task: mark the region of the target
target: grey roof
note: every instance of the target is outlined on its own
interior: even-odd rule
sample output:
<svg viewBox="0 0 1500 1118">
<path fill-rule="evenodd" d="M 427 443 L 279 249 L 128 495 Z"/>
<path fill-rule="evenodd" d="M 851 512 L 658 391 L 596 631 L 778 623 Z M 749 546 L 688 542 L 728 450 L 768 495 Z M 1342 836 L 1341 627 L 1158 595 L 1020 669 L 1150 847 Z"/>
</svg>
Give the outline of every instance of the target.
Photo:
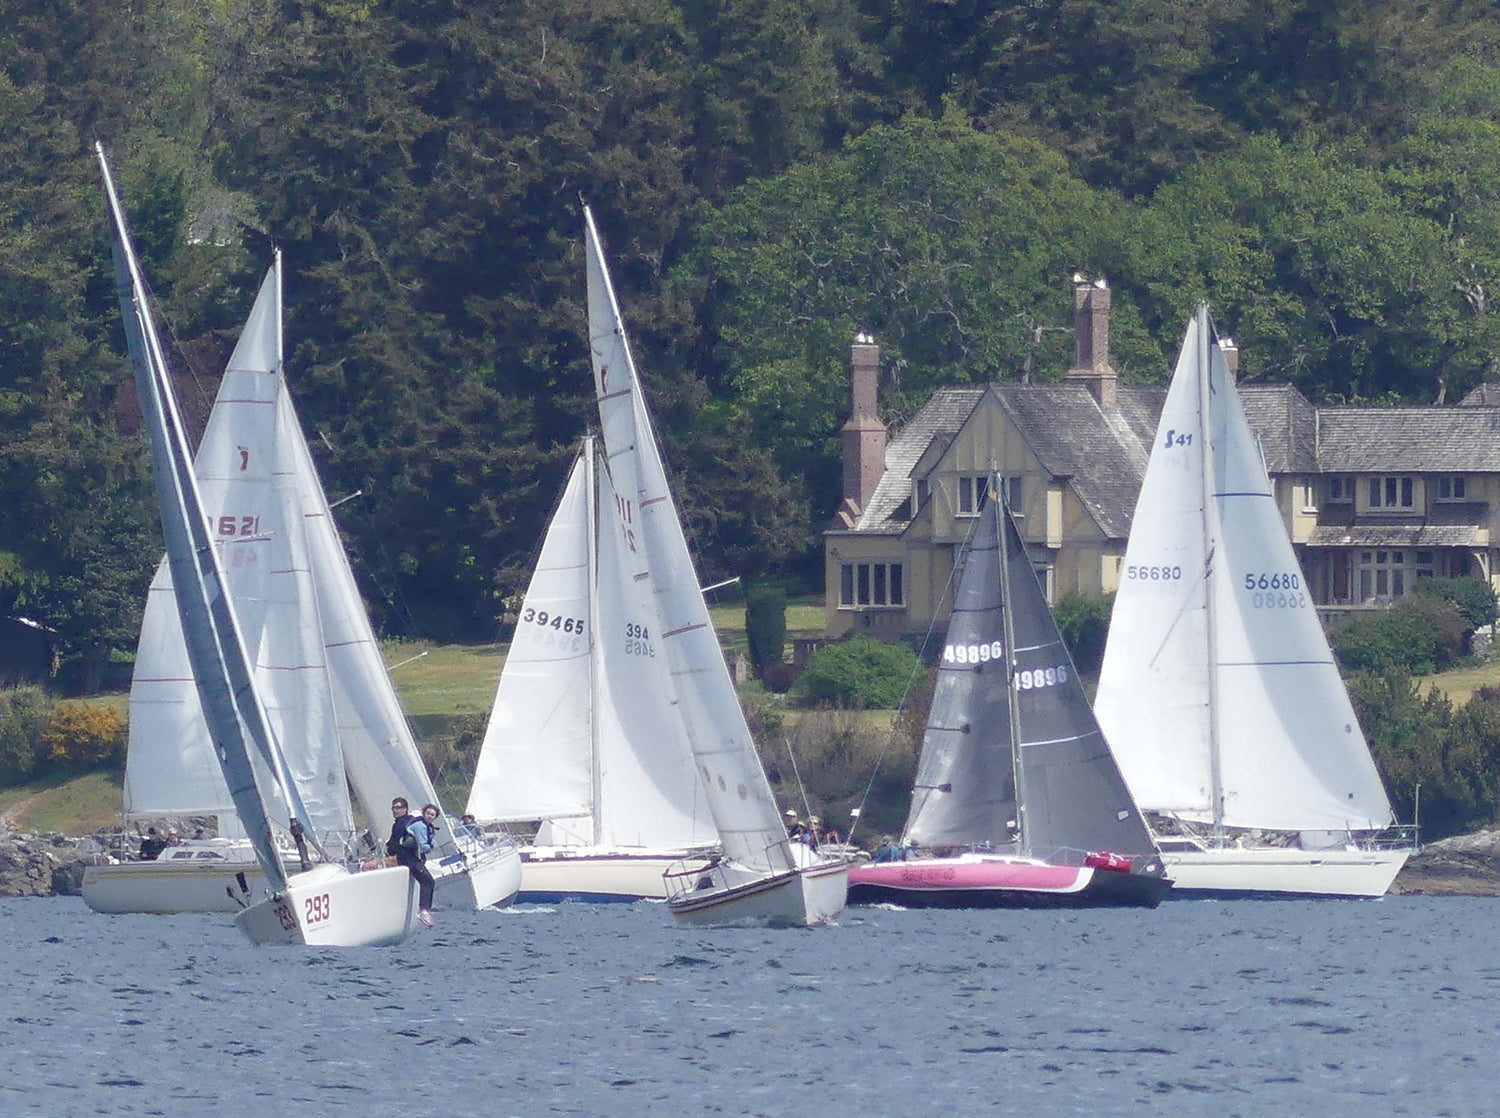
<svg viewBox="0 0 1500 1118">
<path fill-rule="evenodd" d="M 892 521 L 892 516 L 911 494 L 911 470 L 936 438 L 951 438 L 963 427 L 987 389 L 977 386 L 939 388 L 915 416 L 889 437 L 885 458 L 885 469 L 854 530 L 864 532 L 901 532 L 907 524 L 904 520 Z"/>
<path fill-rule="evenodd" d="M 1500 406 L 1500 383 L 1489 382 L 1479 385 L 1461 400 L 1459 406 Z"/>
<path fill-rule="evenodd" d="M 1149 455 L 1165 393 L 1164 388 L 1120 386 L 1116 408 L 1101 408 L 1086 387 L 1080 384 L 1027 385 L 1006 383 L 992 386 L 999 400 L 1042 465 L 1053 476 L 1068 476 L 1078 497 L 1109 536 L 1123 538 L 1128 535 L 1130 521 Z"/>
<path fill-rule="evenodd" d="M 1325 473 L 1429 472 L 1500 472 L 1500 408 L 1474 405 L 1464 407 L 1324 408 L 1317 411 L 1319 424 L 1317 465 Z"/>
<path fill-rule="evenodd" d="M 1317 472 L 1317 410 L 1294 386 L 1287 384 L 1246 385 L 1236 386 L 1250 426 L 1260 440 L 1268 471 L 1272 474 Z"/>
<path fill-rule="evenodd" d="M 1447 525 L 1416 522 L 1380 523 L 1367 521 L 1358 524 L 1340 525 L 1319 525 L 1312 530 L 1306 542 L 1311 547 L 1473 547 L 1477 537 L 1476 525 Z"/>
</svg>

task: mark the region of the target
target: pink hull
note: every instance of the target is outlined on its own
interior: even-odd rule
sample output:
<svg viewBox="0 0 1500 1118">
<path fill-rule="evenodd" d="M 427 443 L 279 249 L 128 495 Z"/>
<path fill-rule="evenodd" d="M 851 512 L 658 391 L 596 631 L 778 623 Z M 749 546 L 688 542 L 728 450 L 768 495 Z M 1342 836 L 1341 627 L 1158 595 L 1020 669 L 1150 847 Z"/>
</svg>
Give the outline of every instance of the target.
<svg viewBox="0 0 1500 1118">
<path fill-rule="evenodd" d="M 863 865 L 850 870 L 850 886 L 863 885 L 911 890 L 990 889 L 1012 889 L 1066 893 L 1081 890 L 1092 877 L 1092 871 L 1085 868 L 999 860 L 957 858 L 871 864 Z"/>
</svg>

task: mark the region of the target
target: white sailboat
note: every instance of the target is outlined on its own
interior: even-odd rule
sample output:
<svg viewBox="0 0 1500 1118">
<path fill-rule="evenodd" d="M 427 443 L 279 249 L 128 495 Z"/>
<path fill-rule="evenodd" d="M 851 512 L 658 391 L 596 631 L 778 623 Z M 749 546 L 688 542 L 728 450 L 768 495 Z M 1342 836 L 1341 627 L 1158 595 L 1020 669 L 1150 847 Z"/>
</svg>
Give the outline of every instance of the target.
<svg viewBox="0 0 1500 1118">
<path fill-rule="evenodd" d="M 1138 805 L 1156 818 L 1160 850 L 1175 885 L 1173 894 L 1383 896 L 1409 855 L 1409 847 L 1381 843 L 1375 836 L 1393 823 L 1393 815 L 1280 516 L 1262 456 L 1244 414 L 1205 303 L 1188 326 L 1137 504 L 1114 606 L 1095 710 Z"/>
<path fill-rule="evenodd" d="M 685 865 L 665 874 L 669 906 L 675 917 L 697 922 L 751 921 L 795 925 L 820 924 L 843 910 L 847 895 L 849 865 L 788 841 L 779 812 L 749 732 L 694 570 L 639 382 L 591 212 L 585 206 L 589 339 L 604 442 L 627 540 L 644 565 L 639 578 L 654 594 L 658 621 L 656 652 L 666 657 L 673 691 L 721 844 L 721 855 L 707 866 Z"/>
<path fill-rule="evenodd" d="M 275 837 L 276 829 L 316 839 L 312 817 L 294 780 L 270 717 L 228 593 L 225 571 L 198 486 L 156 326 L 102 145 L 95 145 L 113 221 L 117 283 L 142 413 L 152 452 L 154 476 L 173 587 L 190 666 L 209 731 L 233 805 L 265 875 L 269 897 L 250 899 L 235 921 L 253 943 L 358 946 L 399 942 L 407 935 L 414 917 L 416 892 L 408 872 L 398 867 L 355 873 L 330 862 L 290 875 Z M 259 448 L 246 447 L 252 458 Z"/>
<path fill-rule="evenodd" d="M 323 848 L 345 860 L 362 855 L 347 786 L 351 783 L 366 819 L 381 825 L 383 807 L 399 794 L 418 804 L 438 801 L 386 672 L 282 374 L 280 254 L 265 279 L 224 376 L 194 467 L 225 567 L 227 583 L 272 721 Z M 222 837 L 170 846 L 155 861 L 117 862 L 87 867 L 82 894 L 91 908 L 106 912 L 237 911 L 246 883 L 253 893 L 265 882 L 238 825 L 194 684 L 166 560 L 157 571 L 145 613 L 131 696 L 125 803 L 127 818 L 214 814 Z M 481 843 L 449 817 L 431 863 L 441 903 L 477 908 L 507 901 L 519 886 L 519 854 L 510 843 Z"/>
<path fill-rule="evenodd" d="M 925 733 L 902 851 L 920 845 L 922 855 L 859 865 L 850 871 L 850 903 L 892 902 L 909 907 L 1155 907 L 1171 887 L 1154 844 L 1089 707 L 1083 688 L 1002 494 L 1000 478 L 993 477 L 987 498 L 962 552 L 959 577 Z"/>
<path fill-rule="evenodd" d="M 505 662 L 466 810 L 477 818 L 510 823 L 541 820 L 534 845 L 522 848 L 521 900 L 539 902 L 563 900 L 622 901 L 665 898 L 664 870 L 693 857 L 701 867 L 718 842 L 661 656 L 655 608 L 639 575 L 645 570 L 620 517 L 621 502 L 588 437 L 549 526 Z"/>
</svg>

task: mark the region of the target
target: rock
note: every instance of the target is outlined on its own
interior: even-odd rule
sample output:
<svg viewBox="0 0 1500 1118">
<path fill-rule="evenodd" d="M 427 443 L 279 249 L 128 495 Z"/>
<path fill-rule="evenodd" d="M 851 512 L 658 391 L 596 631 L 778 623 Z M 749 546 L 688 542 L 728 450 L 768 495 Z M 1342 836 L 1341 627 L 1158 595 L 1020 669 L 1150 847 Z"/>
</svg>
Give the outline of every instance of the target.
<svg viewBox="0 0 1500 1118">
<path fill-rule="evenodd" d="M 1438 841 L 1425 846 L 1421 852 L 1410 859 L 1393 885 L 1391 893 L 1411 895 L 1453 895 L 1500 896 L 1500 829 L 1489 829 Z"/>
<path fill-rule="evenodd" d="M 37 835 L 7 832 L 0 835 L 0 897 L 75 895 L 81 890 L 83 869 L 100 849 L 91 839 L 79 839 L 52 833 Z"/>
</svg>

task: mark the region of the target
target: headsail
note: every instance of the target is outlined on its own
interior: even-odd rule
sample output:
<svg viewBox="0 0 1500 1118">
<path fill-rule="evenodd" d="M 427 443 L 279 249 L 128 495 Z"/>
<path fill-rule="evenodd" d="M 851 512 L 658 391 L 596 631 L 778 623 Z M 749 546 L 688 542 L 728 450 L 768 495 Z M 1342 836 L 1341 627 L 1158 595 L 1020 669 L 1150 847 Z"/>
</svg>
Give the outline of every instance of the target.
<svg viewBox="0 0 1500 1118">
<path fill-rule="evenodd" d="M 622 501 L 622 515 L 645 553 L 662 628 L 659 650 L 668 658 L 675 692 L 725 855 L 748 868 L 769 873 L 792 870 L 792 856 L 775 802 L 744 718 L 693 567 L 639 383 L 591 213 L 585 209 L 590 348 L 609 468 Z"/>
</svg>

